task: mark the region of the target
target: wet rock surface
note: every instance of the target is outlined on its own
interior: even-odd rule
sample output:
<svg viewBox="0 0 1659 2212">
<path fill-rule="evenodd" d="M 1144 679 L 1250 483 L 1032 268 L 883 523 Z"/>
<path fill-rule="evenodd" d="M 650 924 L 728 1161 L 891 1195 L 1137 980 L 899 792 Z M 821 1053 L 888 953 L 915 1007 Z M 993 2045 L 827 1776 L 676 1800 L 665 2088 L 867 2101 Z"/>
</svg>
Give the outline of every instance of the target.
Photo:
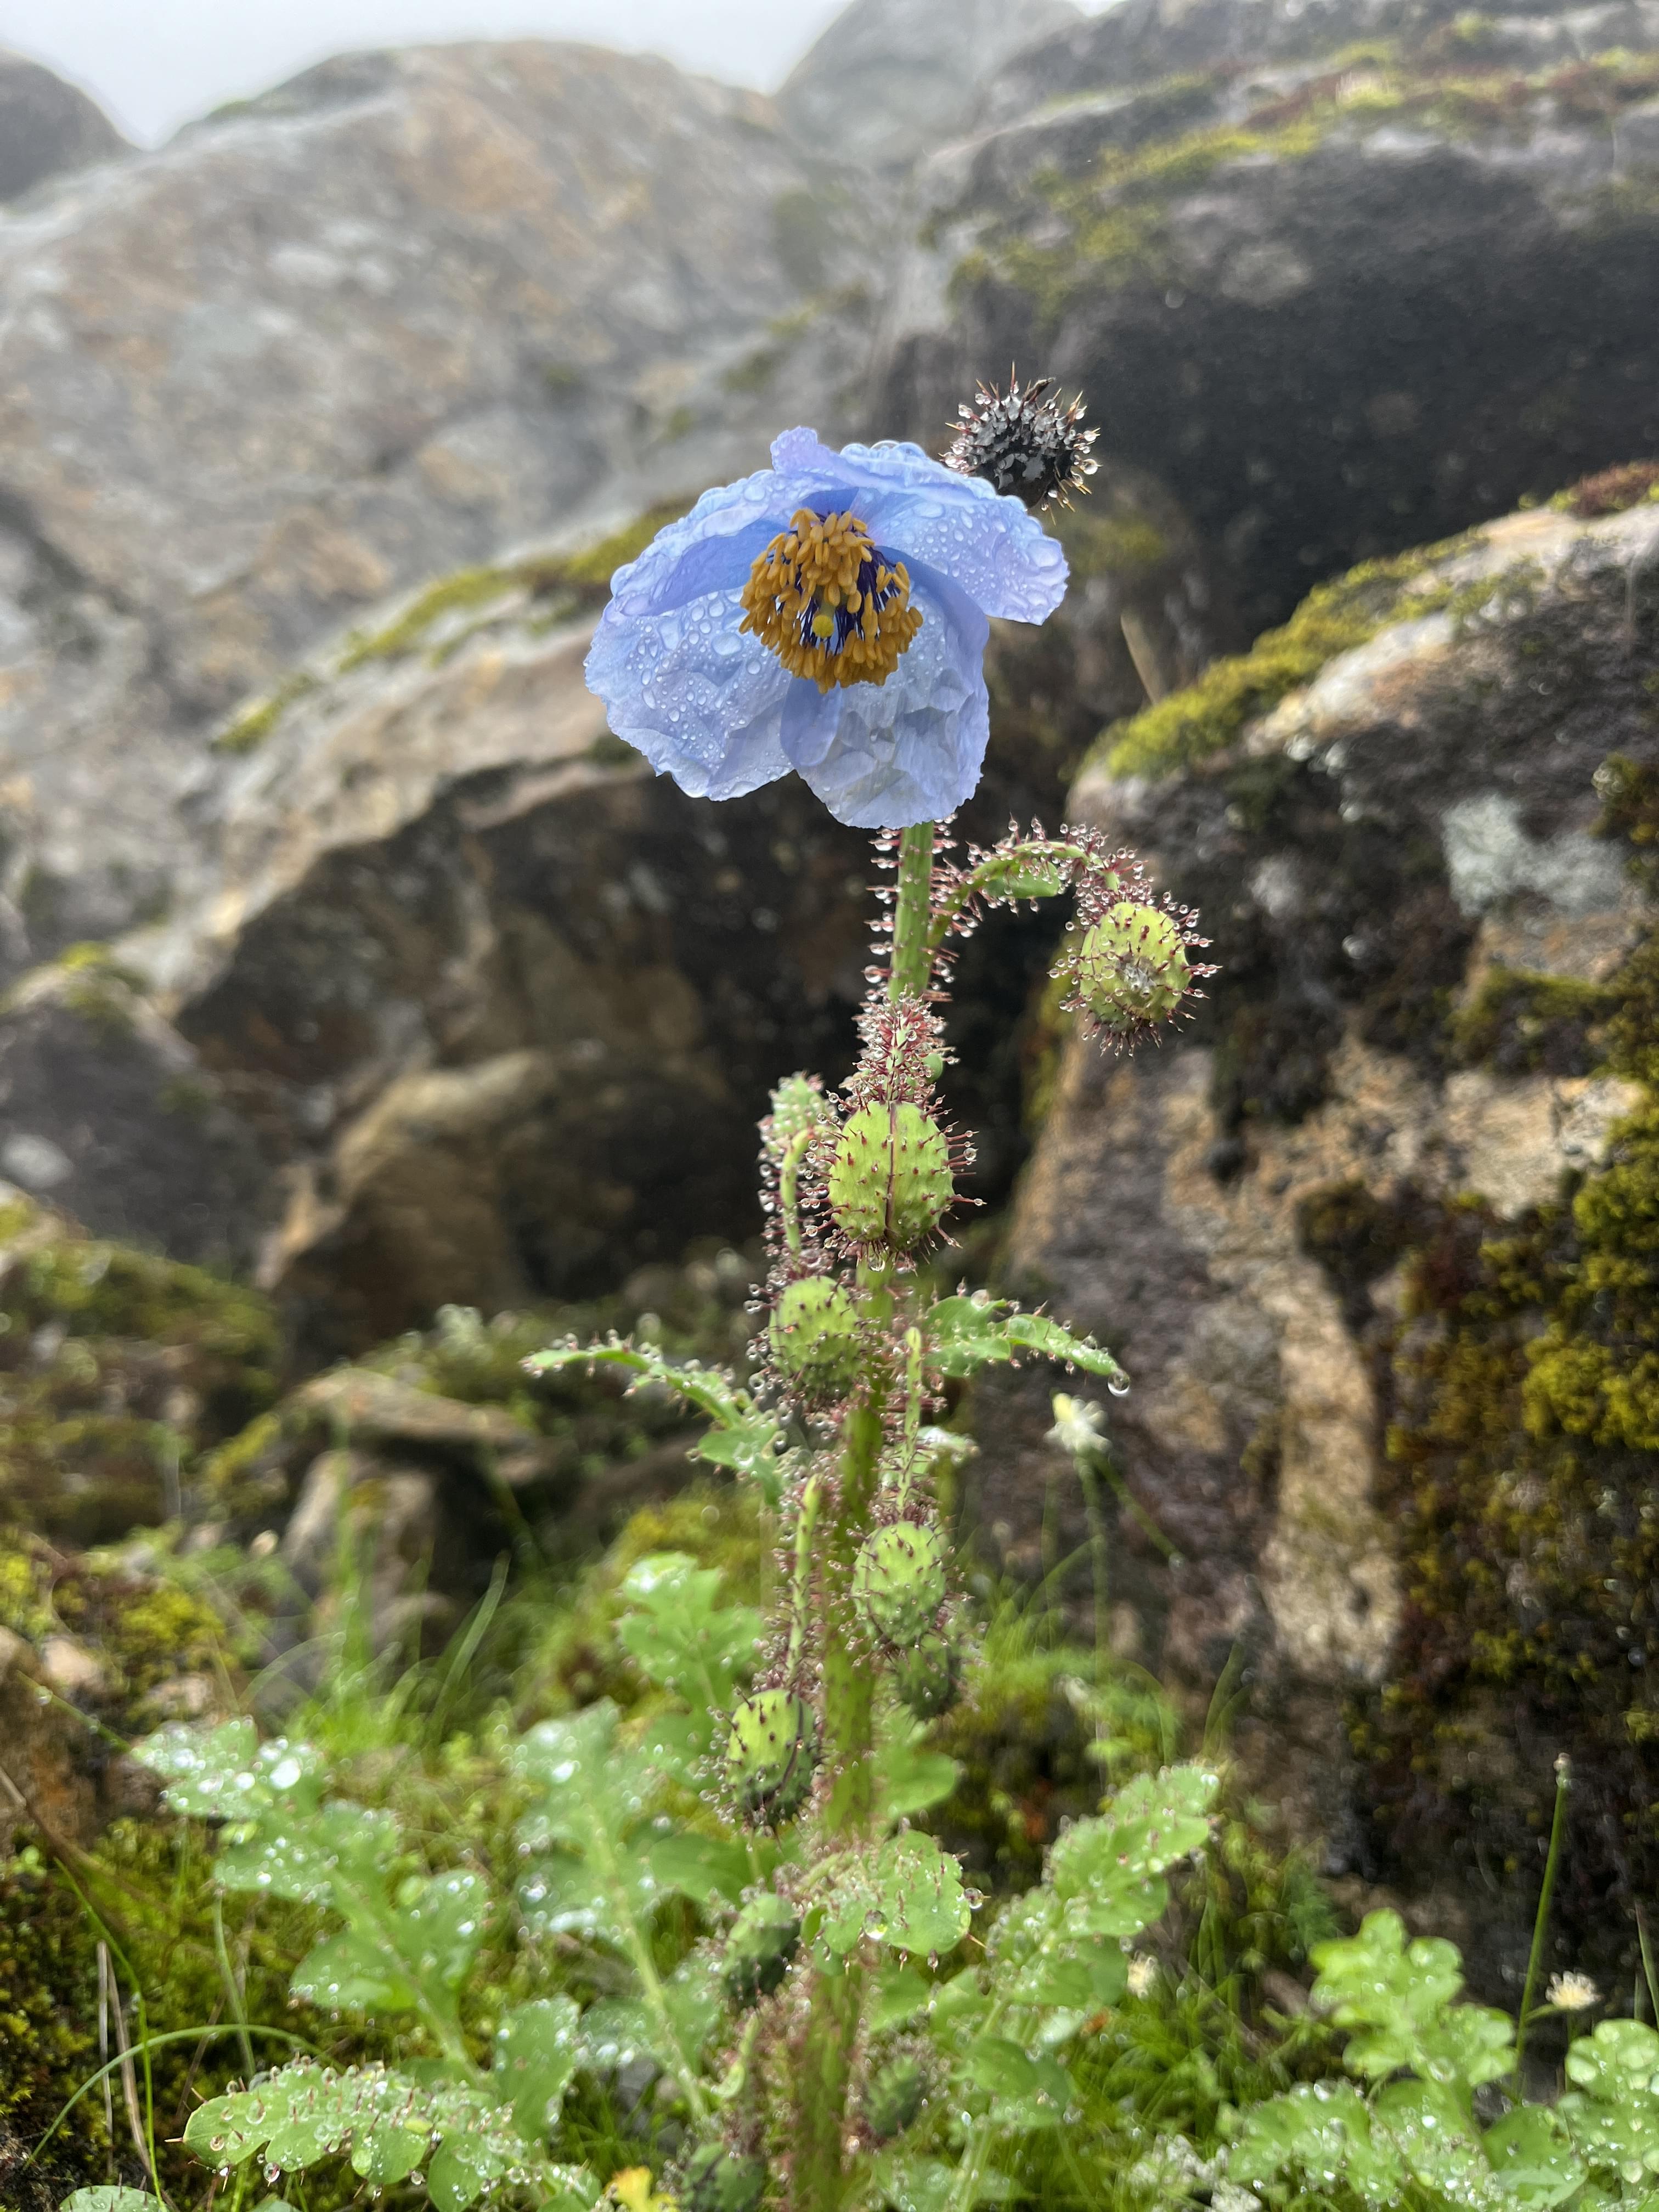
<svg viewBox="0 0 1659 2212">
<path fill-rule="evenodd" d="M 1189 1030 L 1127 1061 L 1074 1037 L 1015 1217 L 1012 1273 L 1118 1349 L 1135 1383 L 1111 1415 L 1125 1480 L 1158 1534 L 1123 1513 L 1115 1542 L 1115 1635 L 1126 1651 L 1204 1698 L 1232 1659 L 1251 1691 L 1237 1741 L 1293 1832 L 1318 1838 L 1328 1872 L 1358 1881 L 1437 1866 L 1488 1980 L 1525 1967 L 1534 1831 L 1555 1749 L 1571 1748 L 1603 1823 L 1586 1887 L 1639 1883 L 1647 1858 L 1637 1809 L 1653 1797 L 1644 1733 L 1625 1712 L 1650 1645 L 1639 1531 L 1653 1472 L 1639 1427 L 1601 1461 L 1602 1528 L 1579 1520 L 1579 1444 L 1601 1419 L 1524 1380 L 1555 1328 L 1575 1360 L 1598 1193 L 1640 1186 L 1651 1108 L 1643 1034 L 1650 886 L 1629 837 L 1658 755 L 1650 702 L 1659 638 L 1659 508 L 1595 520 L 1538 511 L 1479 531 L 1390 585 L 1373 635 L 1218 741 L 1215 703 L 1247 659 L 1112 735 L 1077 787 L 1076 811 L 1140 848 L 1177 896 L 1200 903 L 1224 968 Z M 978 1512 L 1017 1554 L 1036 1546 L 1045 1379 L 1032 1376 L 988 1401 Z M 1522 1869 L 1505 1911 L 1474 1901 L 1492 1863 Z M 1504 1517 L 1500 1462 L 1539 1510 Z M 1459 1394 L 1478 1344 L 1488 1369 L 1473 1401 Z M 1564 1651 L 1597 1655 L 1572 1685 Z"/>
<path fill-rule="evenodd" d="M 0 331 L 0 753 L 4 758 L 4 884 L 27 959 L 115 933 L 186 895 L 223 763 L 210 743 L 220 724 L 325 635 L 401 588 L 565 523 L 580 537 L 763 459 L 766 438 L 802 411 L 831 431 L 861 313 L 848 286 L 869 278 L 870 224 L 829 225 L 805 253 L 779 232 L 779 204 L 810 193 L 816 173 L 767 102 L 645 59 L 532 41 L 348 56 L 189 128 L 165 149 L 64 180 L 0 224 L 0 289 L 29 305 Z"/>
<path fill-rule="evenodd" d="M 131 151 L 119 132 L 90 98 L 40 64 L 0 49 L 0 203 L 15 200 L 46 179 Z"/>
<path fill-rule="evenodd" d="M 1659 254 L 1653 13 L 1638 5 L 1474 18 L 1448 6 L 1285 6 L 1217 3 L 1121 7 L 1026 49 L 988 87 L 977 129 L 921 164 L 918 235 L 891 290 L 883 342 L 883 418 L 915 434 L 945 417 L 963 381 L 1014 356 L 1079 384 L 1103 423 L 1103 445 L 1159 472 L 1223 558 L 1252 631 L 1283 618 L 1311 582 L 1371 555 L 1431 540 L 1659 442 L 1645 299 Z"/>
</svg>

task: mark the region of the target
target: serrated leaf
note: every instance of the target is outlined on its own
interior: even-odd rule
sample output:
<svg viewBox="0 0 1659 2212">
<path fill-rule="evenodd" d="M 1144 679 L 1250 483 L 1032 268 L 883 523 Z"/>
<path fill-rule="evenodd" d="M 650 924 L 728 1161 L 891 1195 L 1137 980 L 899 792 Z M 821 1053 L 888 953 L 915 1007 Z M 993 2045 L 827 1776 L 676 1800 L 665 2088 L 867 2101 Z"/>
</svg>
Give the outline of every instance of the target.
<svg viewBox="0 0 1659 2212">
<path fill-rule="evenodd" d="M 426 2169 L 426 2190 L 438 2212 L 465 2212 L 515 2167 L 514 2147 L 485 2133 L 459 2132 L 447 2135 Z"/>
<path fill-rule="evenodd" d="M 134 1746 L 133 1757 L 164 1780 L 166 1802 L 173 1811 L 189 1817 L 235 1823 L 253 1819 L 279 1803 L 303 1807 L 314 1804 L 324 1785 L 321 1757 L 312 1747 L 280 1739 L 261 1745 L 252 1720 L 238 1718 L 208 1729 L 180 1723 L 168 1726 Z"/>
<path fill-rule="evenodd" d="M 1374 2138 L 1370 2112 L 1352 2084 L 1340 2082 L 1304 2085 L 1245 2110 L 1227 2163 L 1230 2178 L 1239 2184 L 1268 2183 L 1284 2175 L 1341 2176 L 1368 2205 L 1396 2206 L 1404 2191 L 1405 2173 L 1401 2160 L 1388 2141 Z"/>
<path fill-rule="evenodd" d="M 1403 1922 L 1392 1911 L 1369 1914 L 1355 1937 L 1322 1943 L 1312 1954 L 1318 1972 L 1313 2002 L 1350 2034 L 1343 2061 L 1350 2071 L 1376 2081 L 1406 2069 L 1437 2083 L 1458 2086 L 1466 2093 L 1508 2072 L 1513 2063 L 1514 2023 L 1502 2012 L 1456 2002 L 1462 1985 L 1461 1958 L 1455 1946 L 1440 1939 L 1421 1938 L 1407 1942 Z"/>
<path fill-rule="evenodd" d="M 617 1741 L 617 1709 L 610 1699 L 602 1699 L 576 1714 L 537 1725 L 514 1747 L 514 1771 L 539 1793 L 537 1806 L 520 1824 L 519 1842 L 534 1850 L 558 1844 L 580 1853 L 590 1851 L 597 1840 L 618 1837 L 642 1814 L 648 1778 L 637 1759 L 620 1755 Z"/>
<path fill-rule="evenodd" d="M 226 1889 L 335 1906 L 337 1885 L 381 1887 L 384 1869 L 397 1856 L 402 1838 L 392 1814 L 337 1801 L 302 1814 L 273 1806 L 262 1816 L 252 1838 L 221 1850 L 214 1866 L 215 1879 Z"/>
<path fill-rule="evenodd" d="M 429 2149 L 430 2137 L 425 2131 L 410 2130 L 390 2122 L 355 2141 L 349 2160 L 355 2171 L 374 2187 L 390 2187 L 403 2180 L 419 2166 Z"/>
<path fill-rule="evenodd" d="M 933 1359 L 947 1376 L 967 1376 L 987 1364 L 1011 1362 L 1023 1353 L 1057 1361 L 1109 1381 L 1123 1381 L 1123 1371 L 1115 1358 L 1089 1338 L 1078 1336 L 1048 1316 L 1023 1312 L 1010 1302 L 993 1299 L 982 1292 L 943 1299 L 928 1312 L 927 1324 Z"/>
<path fill-rule="evenodd" d="M 933 1987 L 915 1968 L 890 1962 L 878 1978 L 870 2008 L 870 2027 L 874 2033 L 884 2033 L 909 2021 L 927 2004 Z"/>
<path fill-rule="evenodd" d="M 960 2179 L 957 2168 L 937 2160 L 889 2152 L 872 2162 L 870 2179 L 878 2194 L 897 2212 L 945 2212 L 953 2201 Z M 994 2203 L 1005 2203 L 1016 2192 L 1012 2179 L 993 2169 L 983 2169 L 972 2202 Z"/>
<path fill-rule="evenodd" d="M 60 2207 L 60 2212 L 164 2212 L 159 2199 L 147 2191 L 118 2185 L 100 2185 L 76 2190 Z"/>
<path fill-rule="evenodd" d="M 522 2003 L 507 2014 L 495 2038 L 492 2080 L 509 2106 L 516 2128 L 526 2142 L 543 2148 L 557 2118 L 563 2095 L 582 2057 L 580 2008 L 571 1997 L 562 1996 Z"/>
<path fill-rule="evenodd" d="M 1067 2072 L 1051 2057 L 1033 2056 L 1008 2037 L 988 2034 L 978 2037 L 968 2048 L 958 2064 L 959 2075 L 992 2096 L 992 2121 L 1013 2133 L 1059 2125 L 1075 2098 L 1075 2086 Z"/>
<path fill-rule="evenodd" d="M 349 1929 L 314 1946 L 294 1970 L 289 1984 L 292 1992 L 328 2011 L 406 2012 L 418 2009 L 421 1997 L 412 1980 L 377 1936 Z"/>
<path fill-rule="evenodd" d="M 650 1680 L 700 1705 L 717 1709 L 729 1707 L 736 1675 L 752 1662 L 762 1632 L 761 1616 L 754 1607 L 722 1602 L 720 1593 L 723 1578 L 718 1570 L 702 1569 L 685 1554 L 653 1554 L 636 1563 L 623 1584 L 623 1594 L 635 1608 L 618 1622 L 618 1638 Z"/>
<path fill-rule="evenodd" d="M 971 1917 L 963 1891 L 959 1864 L 930 1836 L 908 1832 L 888 1839 L 874 1855 L 854 1860 L 825 1901 L 817 1938 L 834 1956 L 846 1956 L 866 1938 L 915 1956 L 935 1954 L 952 1949 L 968 1931 Z"/>
<path fill-rule="evenodd" d="M 1168 1887 L 1161 1878 L 1166 1869 L 1203 1847 L 1210 1833 L 1209 1811 L 1218 1786 L 1217 1777 L 1203 1768 L 1185 1766 L 1138 1778 L 1120 1792 L 1101 1817 L 1074 1823 L 1051 1849 L 1045 1880 L 1065 1908 L 1062 1925 L 1070 1934 L 1121 1937 L 1137 1935 L 1161 1916 L 1168 1903 Z"/>
<path fill-rule="evenodd" d="M 1481 2146 L 1504 2191 L 1522 2205 L 1543 2208 L 1556 2207 L 1582 2187 L 1587 2172 L 1552 2111 L 1537 2106 L 1522 2106 L 1501 2117 L 1481 2137 Z"/>
<path fill-rule="evenodd" d="M 1659 2036 L 1650 2027 L 1630 2019 L 1601 2021 L 1589 2036 L 1576 2039 L 1566 2055 L 1565 2069 L 1572 2086 L 1559 2100 L 1555 2110 L 1583 2156 L 1593 2168 L 1612 2172 L 1632 2188 L 1659 2170 Z"/>
<path fill-rule="evenodd" d="M 949 1755 L 926 1747 L 926 1729 L 904 1717 L 903 1723 L 887 1735 L 878 1748 L 875 1763 L 878 1797 L 882 1820 L 890 1823 L 916 1814 L 947 1799 L 954 1790 L 962 1769 Z"/>
<path fill-rule="evenodd" d="M 653 1838 L 646 1854 L 652 1877 L 662 1894 L 682 1894 L 704 1908 L 718 1903 L 738 1904 L 753 1877 L 748 1852 L 741 1844 L 688 1832 L 679 1832 Z"/>
</svg>

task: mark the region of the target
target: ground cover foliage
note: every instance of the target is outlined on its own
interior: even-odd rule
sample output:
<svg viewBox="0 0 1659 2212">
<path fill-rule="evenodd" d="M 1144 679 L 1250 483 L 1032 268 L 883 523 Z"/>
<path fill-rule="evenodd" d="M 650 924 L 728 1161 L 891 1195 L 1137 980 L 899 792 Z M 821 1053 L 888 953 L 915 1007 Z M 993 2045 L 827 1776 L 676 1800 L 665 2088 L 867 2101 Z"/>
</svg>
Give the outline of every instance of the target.
<svg viewBox="0 0 1659 2212">
<path fill-rule="evenodd" d="M 58 1998 L 49 2020 L 7 2011 L 8 2045 L 34 2033 L 31 2073 L 11 2072 L 0 2126 L 36 2143 L 69 2094 L 90 2083 L 38 2157 L 55 2200 L 16 2171 L 9 2201 L 110 2212 L 215 2204 L 328 2212 L 357 2203 L 566 2205 L 702 2200 L 686 2162 L 704 2114 L 740 2092 L 744 2035 L 785 1977 L 756 1908 L 796 1847 L 721 1817 L 700 1788 L 714 1732 L 750 1671 L 771 1551 L 755 1504 L 708 1486 L 647 1516 L 577 1584 L 498 1590 L 437 1658 L 372 1654 L 346 1623 L 315 1698 L 264 1741 L 252 1718 L 162 1729 L 137 1749 L 166 1787 L 168 1820 L 122 1823 L 73 1868 L 27 1850 L 7 1878 L 0 1981 L 23 1971 Z M 1638 2020 L 1602 2020 L 1516 2084 L 1515 2021 L 1461 1999 L 1457 1954 L 1380 1911 L 1346 1939 L 1312 1874 L 1268 1852 L 1227 1776 L 1224 1739 L 1182 1747 L 1180 1722 L 1152 1688 L 1067 1637 L 1060 1614 L 973 1578 L 987 1656 L 949 1720 L 920 1729 L 894 1701 L 881 1734 L 885 1844 L 869 1888 L 809 1905 L 793 1940 L 826 1954 L 881 1955 L 862 2083 L 860 2186 L 871 2203 L 1114 2205 L 1644 2204 L 1659 2165 L 1659 2039 Z M 986 1774 L 1046 1693 L 1073 1714 L 1077 1779 L 1043 1810 L 1052 1838 L 1029 1881 L 1033 1800 L 1003 1799 L 1011 1851 L 976 1897 L 940 1874 L 936 1840 L 982 1817 Z M 952 2094 L 925 2113 L 919 2092 L 945 2081 Z M 100 1948 L 114 1988 L 100 2008 Z"/>
</svg>

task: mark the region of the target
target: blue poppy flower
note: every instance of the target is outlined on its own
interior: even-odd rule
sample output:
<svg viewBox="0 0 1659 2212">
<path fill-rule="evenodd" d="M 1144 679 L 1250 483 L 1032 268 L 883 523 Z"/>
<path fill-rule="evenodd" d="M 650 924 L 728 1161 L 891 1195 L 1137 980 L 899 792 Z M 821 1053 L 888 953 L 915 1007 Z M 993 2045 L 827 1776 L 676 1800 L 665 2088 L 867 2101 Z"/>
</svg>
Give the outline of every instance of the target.
<svg viewBox="0 0 1659 2212">
<path fill-rule="evenodd" d="M 586 662 L 587 684 L 608 707 L 611 728 L 693 796 L 728 799 L 796 771 L 841 821 L 859 827 L 898 827 L 950 816 L 977 786 L 989 731 L 983 664 L 990 616 L 1040 623 L 1061 600 L 1068 574 L 1062 550 L 1018 500 L 946 468 L 909 442 L 826 448 L 809 429 L 793 428 L 774 443 L 772 468 L 704 494 L 689 516 L 663 530 L 638 560 L 619 569 Z"/>
</svg>

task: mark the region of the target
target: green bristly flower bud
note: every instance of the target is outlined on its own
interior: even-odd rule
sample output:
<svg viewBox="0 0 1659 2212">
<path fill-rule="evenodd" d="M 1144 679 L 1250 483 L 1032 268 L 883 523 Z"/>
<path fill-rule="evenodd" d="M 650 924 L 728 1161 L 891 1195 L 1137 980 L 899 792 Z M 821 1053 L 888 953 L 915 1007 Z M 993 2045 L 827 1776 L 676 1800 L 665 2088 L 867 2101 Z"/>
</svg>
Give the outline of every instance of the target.
<svg viewBox="0 0 1659 2212">
<path fill-rule="evenodd" d="M 933 1233 L 955 1196 L 947 1139 L 936 1121 L 917 1106 L 905 1102 L 894 1108 L 878 1103 L 861 1108 L 844 1123 L 829 1178 L 830 1203 L 837 1226 L 848 1238 L 863 1244 L 886 1243 L 897 1251 L 908 1250 Z"/>
<path fill-rule="evenodd" d="M 837 1394 L 849 1386 L 858 1372 L 858 1320 L 854 1304 L 844 1287 L 828 1277 L 813 1277 L 789 1284 L 779 1300 L 770 1327 L 771 1348 L 781 1369 L 810 1393 Z"/>
<path fill-rule="evenodd" d="M 775 1826 L 792 1819 L 806 1800 L 817 1759 L 817 1728 L 815 1716 L 804 1700 L 776 1689 L 761 1692 L 740 1703 L 732 1722 L 725 1759 L 727 1783 L 746 1814 Z"/>
<path fill-rule="evenodd" d="M 720 1968 L 726 1990 L 735 2008 L 746 2010 L 780 1986 L 799 1943 L 800 1920 L 786 1899 L 769 1892 L 743 1908 L 727 1936 Z"/>
<path fill-rule="evenodd" d="M 878 2142 L 888 2142 L 904 2131 L 915 2120 L 922 2105 L 927 2081 L 921 2063 L 911 2055 L 896 2056 L 872 2076 L 866 2089 L 863 2112 L 869 2131 Z"/>
<path fill-rule="evenodd" d="M 1113 906 L 1087 930 L 1072 963 L 1078 1000 L 1109 1032 L 1122 1035 L 1149 1028 L 1174 1014 L 1193 981 L 1185 942 L 1176 920 L 1159 908 L 1124 900 Z"/>
<path fill-rule="evenodd" d="M 929 1630 L 898 1662 L 895 1671 L 895 1686 L 900 1700 L 918 1721 L 929 1721 L 949 1711 L 956 1703 L 960 1692 L 961 1664 L 959 1649 L 949 1637 Z"/>
<path fill-rule="evenodd" d="M 797 1074 L 781 1081 L 770 1096 L 771 1128 L 769 1142 L 775 1158 L 781 1159 L 796 1137 L 829 1120 L 831 1108 L 821 1088 L 806 1076 Z"/>
<path fill-rule="evenodd" d="M 736 2154 L 717 2142 L 701 2146 L 687 2161 L 680 2200 L 686 2212 L 756 2212 L 764 2193 L 768 2168 L 763 2160 Z"/>
<path fill-rule="evenodd" d="M 854 1565 L 853 1589 L 856 1603 L 878 1638 L 898 1650 L 909 1650 L 928 1632 L 947 1591 L 943 1542 L 935 1529 L 905 1520 L 875 1530 L 863 1543 Z"/>
</svg>

